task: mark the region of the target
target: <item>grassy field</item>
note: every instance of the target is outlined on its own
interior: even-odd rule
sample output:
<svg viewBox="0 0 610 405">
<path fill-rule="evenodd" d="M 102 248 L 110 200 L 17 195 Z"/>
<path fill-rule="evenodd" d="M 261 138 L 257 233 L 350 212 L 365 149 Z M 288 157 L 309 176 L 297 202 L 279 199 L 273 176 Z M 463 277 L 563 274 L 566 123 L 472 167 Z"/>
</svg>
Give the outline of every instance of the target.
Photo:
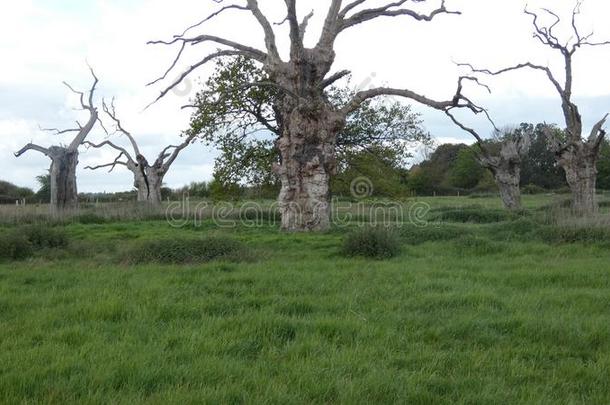
<svg viewBox="0 0 610 405">
<path fill-rule="evenodd" d="M 407 224 L 396 228 L 402 248 L 399 256 L 384 261 L 343 256 L 343 241 L 354 225 L 320 235 L 285 235 L 271 222 L 259 227 L 219 227 L 208 219 L 200 225 L 175 228 L 160 220 L 135 221 L 87 220 L 54 227 L 67 241 L 35 250 L 27 259 L 0 263 L 0 403 L 132 403 L 287 404 L 332 403 L 352 404 L 401 403 L 426 404 L 451 403 L 478 404 L 519 403 L 554 404 L 610 404 L 610 232 L 605 214 L 597 219 L 598 226 L 563 223 L 557 215 L 549 221 L 551 197 L 526 197 L 526 213 L 505 215 L 496 199 L 442 198 L 423 200 L 432 206 L 427 227 Z M 204 260 L 211 251 L 206 249 L 196 263 L 174 264 L 151 259 L 162 247 L 141 253 L 150 241 L 199 241 L 233 242 L 222 259 Z M 1 233 L 22 232 L 13 225 L 3 225 Z"/>
</svg>

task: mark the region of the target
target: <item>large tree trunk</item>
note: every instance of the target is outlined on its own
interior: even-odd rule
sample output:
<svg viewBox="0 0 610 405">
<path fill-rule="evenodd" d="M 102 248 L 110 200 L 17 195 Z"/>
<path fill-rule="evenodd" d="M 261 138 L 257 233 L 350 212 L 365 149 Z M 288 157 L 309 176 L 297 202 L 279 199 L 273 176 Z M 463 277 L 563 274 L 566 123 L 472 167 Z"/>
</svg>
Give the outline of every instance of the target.
<svg viewBox="0 0 610 405">
<path fill-rule="evenodd" d="M 563 153 L 559 161 L 565 172 L 567 182 L 571 190 L 573 203 L 572 208 L 575 214 L 580 215 L 586 215 L 595 214 L 598 210 L 598 204 L 596 196 L 596 186 L 597 170 L 596 166 L 597 160 L 597 154 L 585 153 L 587 149 L 586 145 L 582 145 L 584 148 L 578 148 L 578 151 L 567 151 Z"/>
<path fill-rule="evenodd" d="M 282 163 L 275 169 L 281 181 L 281 189 L 278 202 L 282 220 L 282 230 L 291 232 L 326 231 L 331 226 L 330 180 L 336 169 L 335 146 L 337 134 L 345 122 L 341 115 L 333 111 L 321 102 L 315 105 L 299 106 L 292 111 L 284 115 L 283 131 L 278 143 Z"/>
<path fill-rule="evenodd" d="M 78 151 L 71 151 L 65 148 L 52 147 L 52 162 L 50 170 L 51 190 L 51 212 L 59 214 L 67 210 L 73 210 L 78 208 L 78 195 L 76 179 L 76 170 L 78 163 Z"/>
<path fill-rule="evenodd" d="M 521 157 L 529 148 L 529 138 L 523 137 L 516 139 L 503 141 L 499 155 L 493 156 L 487 151 L 479 157 L 479 162 L 491 172 L 499 189 L 501 199 L 505 208 L 509 210 L 517 210 L 521 209 L 521 195 L 520 186 L 521 164 Z"/>
<path fill-rule="evenodd" d="M 160 205 L 162 201 L 161 191 L 163 180 L 163 176 L 156 170 L 154 168 L 148 167 L 142 170 L 141 171 L 139 166 L 133 171 L 134 175 L 134 185 L 137 190 L 137 201 L 141 203 L 147 203 L 153 205 Z"/>
<path fill-rule="evenodd" d="M 520 180 L 519 176 L 512 175 L 509 173 L 497 173 L 494 177 L 499 189 L 501 199 L 505 208 L 509 210 L 517 210 L 521 209 L 521 201 Z"/>
</svg>

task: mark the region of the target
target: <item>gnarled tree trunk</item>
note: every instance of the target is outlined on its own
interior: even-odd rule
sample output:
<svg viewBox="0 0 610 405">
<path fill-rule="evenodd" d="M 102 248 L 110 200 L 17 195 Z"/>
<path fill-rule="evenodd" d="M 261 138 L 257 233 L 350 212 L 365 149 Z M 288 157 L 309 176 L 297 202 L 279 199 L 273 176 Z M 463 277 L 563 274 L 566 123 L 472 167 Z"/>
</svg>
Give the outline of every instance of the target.
<svg viewBox="0 0 610 405">
<path fill-rule="evenodd" d="M 147 203 L 153 205 L 160 205 L 162 201 L 161 190 L 163 181 L 163 177 L 159 171 L 152 167 L 148 167 L 141 169 L 138 167 L 132 171 L 134 175 L 134 186 L 137 191 L 137 201 L 141 203 Z"/>
<path fill-rule="evenodd" d="M 501 199 L 505 208 L 509 210 L 518 210 L 522 208 L 521 202 L 520 179 L 520 173 L 516 173 L 518 174 L 500 171 L 494 173 L 494 178 L 499 189 Z"/>
<path fill-rule="evenodd" d="M 289 113 L 278 144 L 282 163 L 275 168 L 281 182 L 281 189 L 278 202 L 282 220 L 282 229 L 286 231 L 323 231 L 329 229 L 331 212 L 330 195 L 330 180 L 336 169 L 335 145 L 337 135 L 344 123 L 344 116 L 333 111 L 322 102 L 316 105 L 299 106 Z"/>
<path fill-rule="evenodd" d="M 597 166 L 598 153 L 590 150 L 589 145 L 585 143 L 581 142 L 558 155 L 558 162 L 564 170 L 566 175 L 566 179 L 572 194 L 572 208 L 575 214 L 582 215 L 589 215 L 598 212 L 598 204 L 596 194 Z"/>
<path fill-rule="evenodd" d="M 73 210 L 78 208 L 78 195 L 76 177 L 76 170 L 78 163 L 78 150 L 72 151 L 62 147 L 50 147 L 52 164 L 50 169 L 51 191 L 51 208 L 52 212 L 57 213 L 68 210 Z"/>
<path fill-rule="evenodd" d="M 501 144 L 501 148 L 498 154 L 494 156 L 477 134 L 477 136 L 482 152 L 478 157 L 481 164 L 491 172 L 499 189 L 501 199 L 505 208 L 509 210 L 517 210 L 521 209 L 521 194 L 520 187 L 521 165 L 521 159 L 527 152 L 531 145 L 531 139 L 530 134 L 519 134 L 507 132 L 503 138 L 498 136 L 498 140 Z"/>
</svg>

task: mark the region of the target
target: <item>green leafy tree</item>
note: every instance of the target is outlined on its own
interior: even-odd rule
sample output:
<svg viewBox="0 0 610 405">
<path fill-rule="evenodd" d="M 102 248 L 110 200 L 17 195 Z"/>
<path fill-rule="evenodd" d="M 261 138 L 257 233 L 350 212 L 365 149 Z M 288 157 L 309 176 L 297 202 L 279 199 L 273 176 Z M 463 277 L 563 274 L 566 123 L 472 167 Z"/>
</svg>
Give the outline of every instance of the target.
<svg viewBox="0 0 610 405">
<path fill-rule="evenodd" d="M 470 148 L 463 148 L 458 153 L 457 158 L 449 174 L 449 180 L 451 185 L 458 188 L 467 189 L 475 188 L 483 178 L 485 174 L 485 169 L 481 166 L 477 160 L 476 154 L 474 150 Z"/>
<path fill-rule="evenodd" d="M 37 201 L 46 203 L 50 202 L 51 196 L 51 178 L 50 174 L 45 174 L 36 177 L 36 181 L 38 182 L 39 186 L 39 190 L 35 193 L 35 198 Z"/>
<path fill-rule="evenodd" d="M 598 170 L 598 187 L 603 190 L 610 190 L 610 142 L 606 139 L 603 143 L 600 150 L 600 155 L 597 168 Z"/>
<path fill-rule="evenodd" d="M 550 150 L 548 146 L 548 140 L 544 130 L 546 124 L 539 124 L 535 125 L 526 123 L 522 123 L 516 131 L 527 132 L 531 133 L 531 146 L 528 152 L 522 160 L 521 171 L 521 186 L 532 185 L 549 190 L 558 189 L 567 185 L 563 171 L 556 161 L 554 154 Z"/>
<path fill-rule="evenodd" d="M 197 95 L 193 104 L 196 109 L 191 121 L 190 133 L 196 133 L 204 142 L 217 148 L 221 152 L 215 164 L 215 178 L 220 184 L 231 185 L 239 184 L 275 190 L 279 190 L 279 180 L 272 169 L 281 163 L 277 142 L 279 138 L 282 118 L 275 107 L 279 96 L 276 88 L 269 86 L 248 86 L 247 83 L 265 83 L 269 79 L 260 67 L 247 58 L 226 58 L 218 61 L 214 72 Z M 337 172 L 343 174 L 357 172 L 348 170 L 356 161 L 362 166 L 373 162 L 364 155 L 380 159 L 382 167 L 388 151 L 391 150 L 395 163 L 403 165 L 410 156 L 409 150 L 417 143 L 430 143 L 430 135 L 423 130 L 420 116 L 412 111 L 410 106 L 395 102 L 385 103 L 365 101 L 360 108 L 349 115 L 345 126 L 338 136 L 335 153 Z M 347 85 L 343 87 L 333 87 L 327 94 L 333 104 L 347 103 L 356 93 Z M 383 178 L 373 178 L 372 182 L 380 182 Z"/>
</svg>

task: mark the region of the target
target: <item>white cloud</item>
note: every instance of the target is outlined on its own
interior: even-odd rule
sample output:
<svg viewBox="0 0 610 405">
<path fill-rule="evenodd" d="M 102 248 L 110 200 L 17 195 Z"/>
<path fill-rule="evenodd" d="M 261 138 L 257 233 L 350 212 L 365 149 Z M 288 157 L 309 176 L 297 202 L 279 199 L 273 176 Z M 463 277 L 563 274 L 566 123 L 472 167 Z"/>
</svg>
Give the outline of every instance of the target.
<svg viewBox="0 0 610 405">
<path fill-rule="evenodd" d="M 78 114 L 73 111 L 74 101 L 60 84 L 66 79 L 77 88 L 87 89 L 91 81 L 84 61 L 89 60 L 101 79 L 99 96 L 116 97 L 118 112 L 125 124 L 138 138 L 151 159 L 165 146 L 175 141 L 188 124 L 189 112 L 180 108 L 190 96 L 172 94 L 143 112 L 144 107 L 157 96 L 161 86 L 144 87 L 146 83 L 162 74 L 175 55 L 175 48 L 146 45 L 148 40 L 169 38 L 217 7 L 214 1 L 188 0 L 113 0 L 70 1 L 20 0 L 6 3 L 0 16 L 0 47 L 3 51 L 3 62 L 0 67 L 0 169 L 3 179 L 34 187 L 34 177 L 48 168 L 47 158 L 33 154 L 18 160 L 11 156 L 13 151 L 31 140 L 47 145 L 58 141 L 53 136 L 40 132 L 37 126 L 70 126 Z M 517 0 L 447 0 L 448 7 L 464 11 L 462 16 L 441 16 L 430 23 L 418 22 L 405 18 L 384 19 L 351 29 L 338 40 L 336 69 L 352 68 L 355 83 L 369 81 L 371 85 L 389 85 L 409 88 L 432 97 L 442 98 L 451 97 L 459 70 L 452 61 L 468 61 L 481 66 L 500 67 L 528 60 L 549 65 L 561 74 L 561 59 L 531 38 L 531 19 L 522 13 L 525 2 Z M 553 89 L 543 75 L 536 72 L 520 72 L 486 81 L 494 88 L 491 97 L 479 89 L 468 90 L 483 104 L 487 106 L 500 125 L 528 121 L 558 122 L 561 118 L 560 107 Z M 575 93 L 581 101 L 586 123 L 591 123 L 605 110 L 610 110 L 610 81 L 605 79 L 610 68 L 610 50 L 602 48 L 587 48 L 578 53 L 575 65 Z M 215 153 L 196 143 L 179 161 L 168 177 L 168 184 L 174 186 L 209 178 Z M 205 27 L 207 32 L 225 35 L 253 46 L 263 47 L 260 29 L 248 14 L 235 11 Z M 103 189 L 110 191 L 132 188 L 130 174 L 119 170 L 111 175 L 79 170 L 79 188 L 84 191 Z M 584 28 L 594 27 L 599 39 L 610 39 L 610 27 L 605 20 L 610 13 L 610 3 L 602 0 L 587 0 L 580 20 Z M 459 131 L 441 114 L 417 107 L 423 112 L 428 129 L 440 139 L 470 143 L 469 136 Z M 300 1 L 301 13 L 307 13 L 314 4 L 316 12 L 307 39 L 309 44 L 315 43 L 324 15 L 327 1 Z M 574 2 L 550 0 L 530 0 L 530 8 L 552 7 L 567 16 Z M 203 46 L 189 49 L 179 68 L 194 62 L 213 47 Z M 111 153 L 88 151 L 81 158 L 82 166 L 90 162 L 99 163 L 114 157 Z M 283 16 L 281 0 L 265 0 L 264 7 L 279 22 Z M 286 26 L 277 28 L 280 47 L 286 53 Z M 484 133 L 490 132 L 486 122 L 467 118 Z M 90 139 L 99 141 L 104 135 L 98 130 Z M 429 9 L 434 0 L 413 7 Z M 209 71 L 204 69 L 197 73 L 204 78 Z M 383 5 L 387 0 L 370 0 Z"/>
</svg>

